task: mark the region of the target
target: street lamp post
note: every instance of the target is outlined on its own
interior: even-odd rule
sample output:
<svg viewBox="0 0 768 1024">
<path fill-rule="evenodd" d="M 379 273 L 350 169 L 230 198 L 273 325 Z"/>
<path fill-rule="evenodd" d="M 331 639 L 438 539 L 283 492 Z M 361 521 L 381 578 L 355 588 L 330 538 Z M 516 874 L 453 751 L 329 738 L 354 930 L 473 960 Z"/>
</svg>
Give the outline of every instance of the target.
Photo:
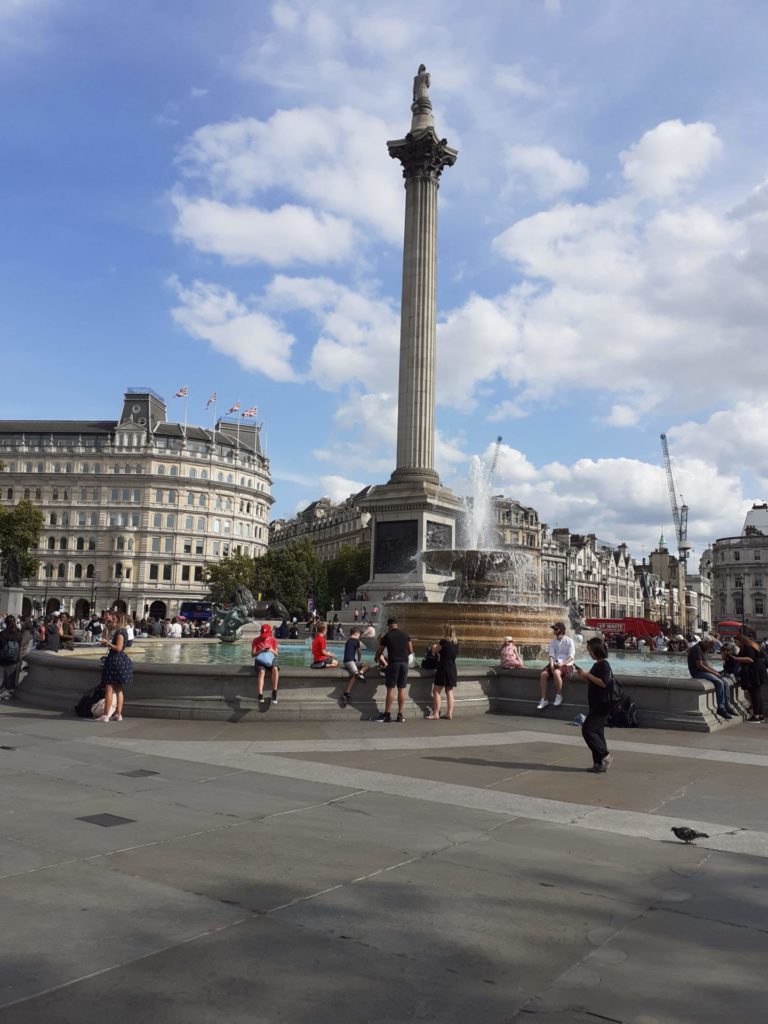
<svg viewBox="0 0 768 1024">
<path fill-rule="evenodd" d="M 121 592 L 121 588 L 123 577 L 123 569 L 121 564 L 118 564 L 116 571 L 116 577 L 118 581 L 117 595 L 116 602 L 116 609 L 119 610 Z"/>
<path fill-rule="evenodd" d="M 51 578 L 52 578 L 53 568 L 50 564 L 46 564 L 45 569 L 45 584 L 42 614 L 47 614 L 47 604 L 49 587 Z"/>
</svg>

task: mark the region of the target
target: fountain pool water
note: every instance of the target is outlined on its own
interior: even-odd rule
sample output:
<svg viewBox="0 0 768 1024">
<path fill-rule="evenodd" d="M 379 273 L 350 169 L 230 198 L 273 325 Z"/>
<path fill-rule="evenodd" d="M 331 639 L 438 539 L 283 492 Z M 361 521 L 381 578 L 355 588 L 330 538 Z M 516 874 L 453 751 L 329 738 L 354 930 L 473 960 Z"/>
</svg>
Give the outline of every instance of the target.
<svg viewBox="0 0 768 1024">
<path fill-rule="evenodd" d="M 249 644 L 244 642 L 222 645 L 212 641 L 198 641 L 176 642 L 168 640 L 145 642 L 140 640 L 135 643 L 143 652 L 142 664 L 248 665 L 252 663 Z M 686 658 L 667 655 L 638 655 L 632 652 L 611 652 L 611 661 L 617 676 L 628 675 L 681 678 L 688 677 Z M 279 662 L 281 666 L 306 667 L 312 662 L 309 642 L 294 641 L 280 643 Z M 498 664 L 497 658 L 483 658 L 460 654 L 459 667 L 492 667 Z M 588 669 L 591 660 L 581 644 L 577 649 L 577 663 Z M 343 652 L 343 645 L 331 643 L 327 646 L 340 662 Z M 543 667 L 545 660 L 538 658 L 526 659 L 526 668 Z M 371 664 L 372 652 L 364 651 L 364 661 Z"/>
</svg>

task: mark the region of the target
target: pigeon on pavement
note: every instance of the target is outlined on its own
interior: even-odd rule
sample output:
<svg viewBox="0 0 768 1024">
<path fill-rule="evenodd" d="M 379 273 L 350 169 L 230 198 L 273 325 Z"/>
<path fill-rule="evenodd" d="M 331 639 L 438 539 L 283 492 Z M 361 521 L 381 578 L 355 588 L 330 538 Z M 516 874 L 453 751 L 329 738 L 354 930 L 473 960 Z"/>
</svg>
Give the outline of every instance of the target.
<svg viewBox="0 0 768 1024">
<path fill-rule="evenodd" d="M 708 838 L 710 837 L 706 834 L 698 832 L 693 829 L 686 826 L 679 826 L 675 827 L 672 827 L 671 830 L 677 838 L 687 844 L 691 843 L 698 838 Z"/>
</svg>

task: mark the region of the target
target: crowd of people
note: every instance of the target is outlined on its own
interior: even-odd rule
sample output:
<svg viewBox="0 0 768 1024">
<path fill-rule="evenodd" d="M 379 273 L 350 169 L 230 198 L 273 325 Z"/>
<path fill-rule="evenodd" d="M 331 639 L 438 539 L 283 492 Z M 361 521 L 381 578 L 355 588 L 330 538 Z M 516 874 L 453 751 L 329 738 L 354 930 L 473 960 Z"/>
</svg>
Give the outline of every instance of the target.
<svg viewBox="0 0 768 1024">
<path fill-rule="evenodd" d="M 78 622 L 65 612 L 53 612 L 41 619 L 7 616 L 0 625 L 0 701 L 13 698 L 22 660 L 28 650 L 73 651 L 77 640 L 105 647 L 101 680 L 101 703 L 94 704 L 99 721 L 122 720 L 124 687 L 132 681 L 133 665 L 127 652 L 136 637 L 179 639 L 209 635 L 208 623 L 192 623 L 179 617 L 162 620 L 149 617 L 138 620 L 114 610 Z M 311 666 L 312 670 L 343 669 L 347 680 L 339 702 L 343 709 L 350 705 L 355 685 L 368 683 L 374 671 L 386 686 L 385 708 L 374 721 L 404 723 L 408 672 L 416 665 L 412 640 L 392 617 L 378 637 L 372 620 L 353 621 L 346 636 L 337 614 L 328 623 L 312 611 L 304 624 L 311 641 Z M 722 639 L 715 632 L 668 638 L 662 633 L 651 641 L 657 654 L 670 651 L 670 641 L 683 641 L 690 676 L 713 683 L 717 716 L 725 720 L 743 715 L 736 703 L 737 699 L 749 706 L 748 722 L 764 722 L 763 685 L 768 686 L 768 640 L 760 644 L 753 632 L 746 630 Z M 592 637 L 585 646 L 593 662 L 589 670 L 576 665 L 576 645 L 582 638 L 569 635 L 563 622 L 555 622 L 547 649 L 547 661 L 539 676 L 540 699 L 536 710 L 563 704 L 563 684 L 568 681 L 586 683 L 589 710 L 582 727 L 583 738 L 593 755 L 593 772 L 606 771 L 612 759 L 605 742 L 604 729 L 618 690 L 609 661 L 609 645 L 604 637 Z M 442 637 L 427 647 L 420 667 L 435 671 L 427 720 L 450 720 L 454 717 L 460 643 L 453 624 L 445 624 Z M 279 672 L 279 640 L 300 640 L 299 621 L 294 617 L 290 622 L 285 618 L 275 630 L 265 623 L 252 645 L 259 703 L 265 703 L 264 682 L 269 671 L 272 704 L 278 704 Z M 512 636 L 506 636 L 499 647 L 499 667 L 508 670 L 526 667 Z M 612 641 L 619 650 L 645 650 L 649 641 L 627 635 Z M 363 641 L 376 637 L 376 648 L 371 665 L 363 662 Z M 327 646 L 330 641 L 345 641 L 341 662 Z"/>
</svg>

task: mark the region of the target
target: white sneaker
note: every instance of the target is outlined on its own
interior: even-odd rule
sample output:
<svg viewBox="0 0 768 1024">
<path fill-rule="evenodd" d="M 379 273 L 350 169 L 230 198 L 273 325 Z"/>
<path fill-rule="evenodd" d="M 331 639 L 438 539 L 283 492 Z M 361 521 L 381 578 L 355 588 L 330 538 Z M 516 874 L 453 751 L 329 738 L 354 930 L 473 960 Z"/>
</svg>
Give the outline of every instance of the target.
<svg viewBox="0 0 768 1024">
<path fill-rule="evenodd" d="M 110 718 L 105 715 L 103 715 L 94 720 L 100 722 L 109 722 Z"/>
<path fill-rule="evenodd" d="M 554 699 L 554 706 L 558 706 L 562 704 L 562 698 L 561 694 L 557 694 Z"/>
<path fill-rule="evenodd" d="M 537 706 L 537 710 L 542 710 L 549 706 L 549 702 L 546 698 L 542 698 L 539 702 Z"/>
</svg>

